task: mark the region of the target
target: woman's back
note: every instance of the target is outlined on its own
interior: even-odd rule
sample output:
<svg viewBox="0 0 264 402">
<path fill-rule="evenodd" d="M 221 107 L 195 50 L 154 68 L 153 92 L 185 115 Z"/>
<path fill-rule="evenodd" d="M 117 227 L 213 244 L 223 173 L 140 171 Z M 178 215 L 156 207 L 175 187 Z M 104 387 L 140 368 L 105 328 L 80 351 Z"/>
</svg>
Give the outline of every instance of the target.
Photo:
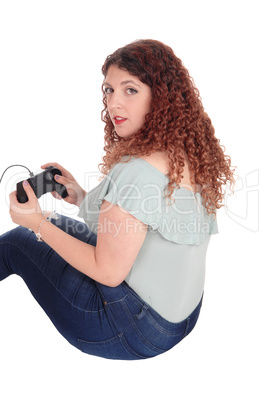
<svg viewBox="0 0 264 402">
<path fill-rule="evenodd" d="M 93 232 L 98 233 L 98 221 L 101 203 L 104 200 L 121 207 L 142 222 L 148 225 L 148 231 L 142 247 L 127 277 L 126 281 L 138 295 L 164 318 L 172 322 L 178 322 L 184 319 L 192 312 L 199 302 L 203 294 L 205 273 L 205 260 L 207 248 L 211 234 L 217 233 L 217 223 L 213 216 L 208 214 L 202 203 L 201 195 L 182 187 L 174 191 L 175 203 L 165 198 L 164 191 L 168 182 L 166 175 L 151 164 L 147 160 L 132 157 L 129 161 L 118 163 L 97 187 L 90 192 L 81 207 L 79 216 L 83 217 Z M 155 166 L 161 167 L 163 163 L 160 159 L 160 164 Z M 118 228 L 113 228 L 118 235 Z"/>
</svg>

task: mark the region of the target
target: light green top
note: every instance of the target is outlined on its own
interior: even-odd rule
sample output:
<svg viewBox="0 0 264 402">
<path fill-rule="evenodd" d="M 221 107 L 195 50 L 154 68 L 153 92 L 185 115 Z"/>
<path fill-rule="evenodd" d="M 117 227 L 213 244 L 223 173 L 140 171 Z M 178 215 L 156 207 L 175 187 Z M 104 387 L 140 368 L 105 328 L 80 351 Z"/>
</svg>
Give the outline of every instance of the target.
<svg viewBox="0 0 264 402">
<path fill-rule="evenodd" d="M 138 293 L 142 299 L 150 305 L 162 316 L 170 322 L 178 322 L 186 318 L 194 309 L 200 301 L 204 288 L 206 251 L 210 239 L 210 235 L 218 232 L 216 220 L 212 214 L 208 215 L 206 209 L 202 204 L 201 195 L 183 188 L 175 189 L 173 197 L 176 202 L 166 199 L 164 191 L 170 179 L 143 159 L 133 157 L 127 162 L 121 162 L 115 165 L 101 183 L 87 194 L 80 207 L 79 216 L 83 218 L 91 230 L 95 233 L 99 232 L 98 221 L 101 204 L 103 200 L 120 206 L 139 220 L 148 225 L 148 230 L 146 238 L 136 259 L 125 281 Z"/>
</svg>

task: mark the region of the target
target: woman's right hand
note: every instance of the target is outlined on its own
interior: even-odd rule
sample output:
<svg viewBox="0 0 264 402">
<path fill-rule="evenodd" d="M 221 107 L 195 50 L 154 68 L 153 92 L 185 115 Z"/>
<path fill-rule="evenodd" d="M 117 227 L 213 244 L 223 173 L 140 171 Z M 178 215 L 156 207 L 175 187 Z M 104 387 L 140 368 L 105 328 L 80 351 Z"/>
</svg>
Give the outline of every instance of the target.
<svg viewBox="0 0 264 402">
<path fill-rule="evenodd" d="M 55 162 L 50 162 L 52 163 L 47 163 L 41 166 L 42 170 L 50 166 L 53 166 L 57 168 L 61 171 L 62 175 L 63 176 L 56 175 L 54 178 L 57 182 L 65 186 L 67 190 L 68 194 L 68 195 L 64 200 L 69 203 L 75 205 L 79 207 L 83 199 L 86 195 L 87 194 L 85 190 L 81 187 L 75 179 L 70 172 L 69 172 L 63 167 L 57 163 Z M 57 199 L 62 199 L 60 195 L 56 192 L 55 191 L 51 194 Z"/>
</svg>

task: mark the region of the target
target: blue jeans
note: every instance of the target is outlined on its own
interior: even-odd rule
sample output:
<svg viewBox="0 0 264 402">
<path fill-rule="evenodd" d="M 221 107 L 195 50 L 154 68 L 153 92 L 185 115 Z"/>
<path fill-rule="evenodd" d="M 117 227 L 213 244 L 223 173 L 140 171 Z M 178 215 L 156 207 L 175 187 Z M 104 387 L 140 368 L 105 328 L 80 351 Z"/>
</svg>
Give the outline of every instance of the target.
<svg viewBox="0 0 264 402">
<path fill-rule="evenodd" d="M 74 346 L 86 353 L 110 359 L 131 360 L 150 358 L 165 352 L 173 347 L 192 331 L 198 319 L 202 301 L 187 319 L 179 323 L 171 323 L 163 318 L 137 295 L 125 282 L 116 287 L 108 287 L 97 282 L 78 271 L 71 266 L 44 242 L 37 242 L 34 233 L 23 227 L 19 227 L 0 236 L 0 281 L 12 274 L 16 274 L 22 277 L 34 297 L 47 314 L 60 333 Z M 52 222 L 71 235 L 83 241 L 95 246 L 97 238 L 84 223 L 60 215 L 59 220 Z"/>
</svg>

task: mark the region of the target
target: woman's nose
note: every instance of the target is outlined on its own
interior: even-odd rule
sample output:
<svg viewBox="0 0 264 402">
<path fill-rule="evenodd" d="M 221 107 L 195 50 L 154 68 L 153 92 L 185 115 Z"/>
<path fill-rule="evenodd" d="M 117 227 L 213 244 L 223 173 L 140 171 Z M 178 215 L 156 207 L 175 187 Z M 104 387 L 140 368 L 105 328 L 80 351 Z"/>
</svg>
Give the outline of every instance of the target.
<svg viewBox="0 0 264 402">
<path fill-rule="evenodd" d="M 121 108 L 122 106 L 122 102 L 121 95 L 116 92 L 113 92 L 108 98 L 108 108 L 110 108 L 112 110 L 117 108 Z"/>
</svg>

